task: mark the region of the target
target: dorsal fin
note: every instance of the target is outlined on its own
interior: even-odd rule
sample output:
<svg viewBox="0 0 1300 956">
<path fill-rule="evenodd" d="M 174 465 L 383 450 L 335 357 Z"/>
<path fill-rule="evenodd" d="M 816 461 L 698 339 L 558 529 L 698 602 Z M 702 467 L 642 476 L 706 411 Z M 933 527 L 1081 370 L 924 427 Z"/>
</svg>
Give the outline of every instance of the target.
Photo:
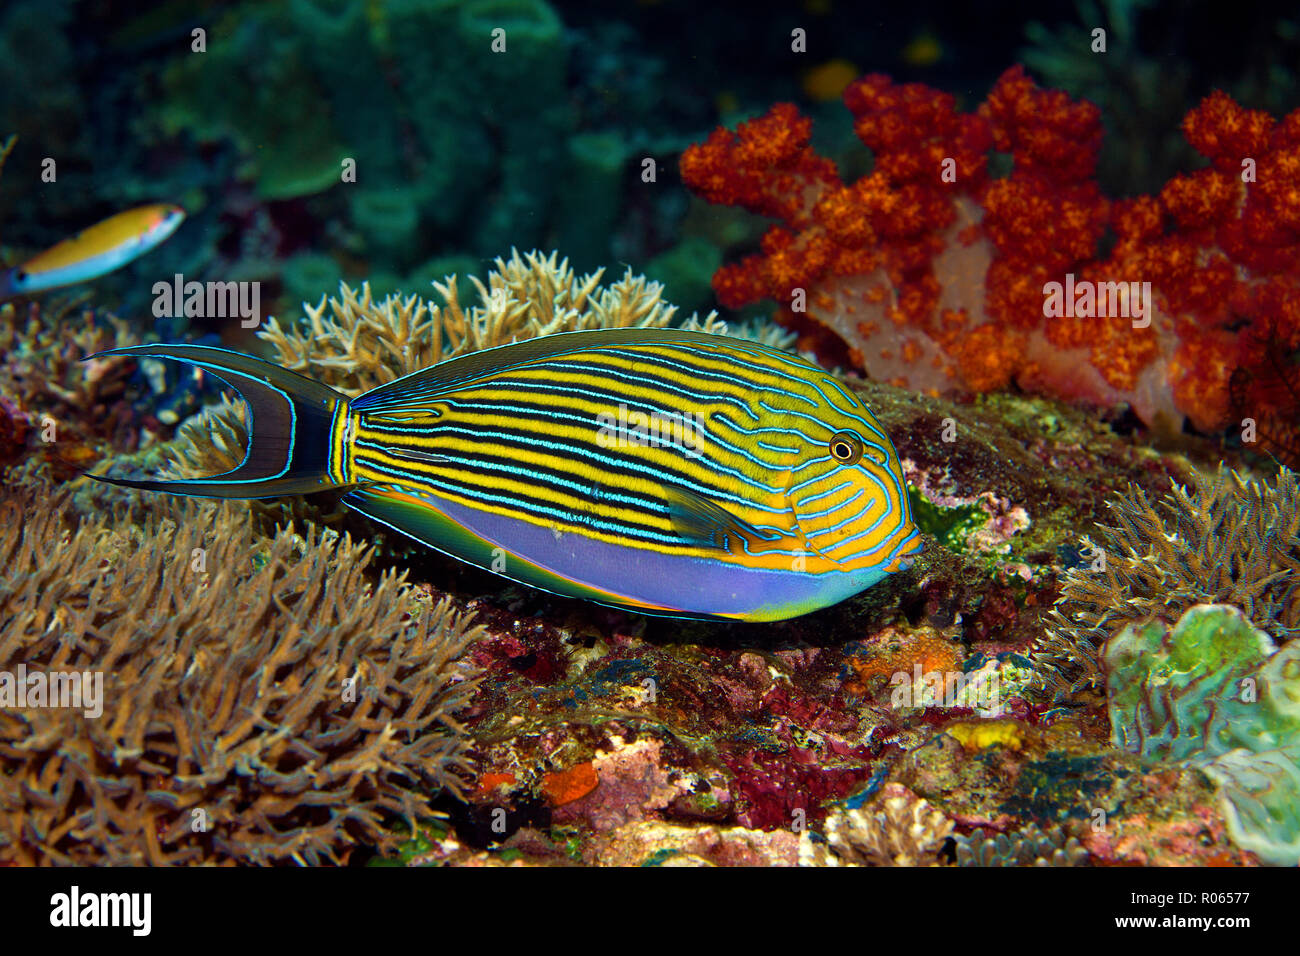
<svg viewBox="0 0 1300 956">
<path fill-rule="evenodd" d="M 714 334 L 673 329 L 618 328 L 552 334 L 477 352 L 451 359 L 377 387 L 363 394 L 351 403 L 352 409 L 364 413 L 391 413 L 415 402 L 421 402 L 466 382 L 542 359 L 608 345 L 663 344 L 689 343 L 704 346 L 735 346 L 739 340 Z M 758 343 L 744 341 L 743 345 L 760 351 L 787 354 Z"/>
</svg>

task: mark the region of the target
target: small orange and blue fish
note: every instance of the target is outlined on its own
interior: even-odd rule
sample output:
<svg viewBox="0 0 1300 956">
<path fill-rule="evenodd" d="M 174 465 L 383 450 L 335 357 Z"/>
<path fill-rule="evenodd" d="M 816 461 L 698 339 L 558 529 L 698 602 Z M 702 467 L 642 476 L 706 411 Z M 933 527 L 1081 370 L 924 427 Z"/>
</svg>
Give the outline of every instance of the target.
<svg viewBox="0 0 1300 956">
<path fill-rule="evenodd" d="M 62 241 L 31 259 L 0 274 L 0 300 L 93 280 L 123 266 L 155 248 L 173 234 L 185 218 L 184 209 L 168 204 L 149 204 L 119 213 L 90 227 L 70 238 Z"/>
<path fill-rule="evenodd" d="M 256 498 L 341 489 L 345 505 L 445 554 L 543 590 L 652 614 L 761 621 L 794 617 L 837 603 L 910 566 L 921 545 L 895 447 L 873 414 L 825 370 L 804 359 L 754 342 L 683 330 L 616 329 L 556 334 L 458 357 L 349 398 L 323 384 L 254 357 L 214 347 L 178 344 L 138 345 L 102 353 L 179 360 L 219 377 L 242 395 L 251 413 L 249 446 L 239 468 L 207 479 L 165 481 L 101 477 L 126 487 L 213 498 Z"/>
</svg>

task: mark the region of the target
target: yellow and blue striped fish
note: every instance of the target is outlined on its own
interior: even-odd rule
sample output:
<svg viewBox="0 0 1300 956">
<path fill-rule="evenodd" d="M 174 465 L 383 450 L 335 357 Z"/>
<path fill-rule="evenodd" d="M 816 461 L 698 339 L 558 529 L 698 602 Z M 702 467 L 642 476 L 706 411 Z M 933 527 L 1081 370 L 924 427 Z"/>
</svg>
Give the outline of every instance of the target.
<svg viewBox="0 0 1300 956">
<path fill-rule="evenodd" d="M 662 329 L 619 329 L 557 334 L 459 357 L 385 384 L 351 400 L 318 382 L 252 357 L 216 348 L 187 345 L 142 345 L 103 353 L 177 359 L 209 371 L 240 391 L 251 410 L 250 445 L 242 465 L 227 474 L 200 480 L 105 479 L 129 487 L 219 498 L 257 498 L 338 488 L 348 506 L 441 552 L 538 588 L 648 613 L 762 621 L 789 618 L 834 604 L 909 566 L 920 546 L 895 448 L 871 412 L 821 367 L 771 347 L 711 334 Z"/>
<path fill-rule="evenodd" d="M 150 251 L 171 236 L 185 219 L 185 211 L 178 206 L 166 204 L 151 204 L 130 209 L 110 217 L 57 244 L 22 264 L 0 272 L 0 300 L 92 280 L 121 267 Z"/>
</svg>

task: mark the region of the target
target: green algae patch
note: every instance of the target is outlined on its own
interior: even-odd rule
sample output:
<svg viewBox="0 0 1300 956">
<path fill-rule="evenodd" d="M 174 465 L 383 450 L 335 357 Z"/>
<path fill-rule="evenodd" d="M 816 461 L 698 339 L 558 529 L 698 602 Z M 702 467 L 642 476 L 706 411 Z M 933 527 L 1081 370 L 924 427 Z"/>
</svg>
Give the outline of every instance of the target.
<svg viewBox="0 0 1300 956">
<path fill-rule="evenodd" d="M 930 536 L 947 549 L 959 553 L 965 553 L 968 549 L 968 537 L 983 528 L 990 516 L 978 503 L 947 508 L 933 504 L 926 499 L 914 488 L 909 487 L 908 492 L 915 523 L 922 532 Z"/>
<path fill-rule="evenodd" d="M 445 839 L 449 833 L 449 827 L 440 821 L 434 821 L 416 829 L 413 833 L 403 823 L 395 827 L 396 832 L 405 833 L 406 837 L 397 846 L 393 855 L 389 857 L 375 857 L 365 863 L 369 867 L 403 867 L 411 865 L 414 861 L 435 851 L 437 843 Z"/>
<path fill-rule="evenodd" d="M 680 851 L 676 848 L 666 847 L 655 851 L 640 864 L 643 867 L 661 867 L 669 860 L 676 856 L 680 855 Z"/>
</svg>

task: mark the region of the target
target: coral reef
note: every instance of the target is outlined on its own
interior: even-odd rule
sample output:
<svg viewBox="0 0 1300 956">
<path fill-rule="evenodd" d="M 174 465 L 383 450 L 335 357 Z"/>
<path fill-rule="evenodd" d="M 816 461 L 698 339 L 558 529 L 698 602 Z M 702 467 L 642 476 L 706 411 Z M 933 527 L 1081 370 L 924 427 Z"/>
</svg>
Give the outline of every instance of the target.
<svg viewBox="0 0 1300 956">
<path fill-rule="evenodd" d="M 926 801 L 900 785 L 890 783 L 878 797 L 878 808 L 835 810 L 825 820 L 825 845 L 819 843 L 806 832 L 801 835 L 799 861 L 802 866 L 914 866 L 939 865 L 938 854 L 953 829 L 953 822 Z"/>
<path fill-rule="evenodd" d="M 948 865 L 974 830 L 1011 836 L 1033 819 L 1043 826 L 1004 855 L 991 836 L 971 857 L 1009 861 L 1032 848 L 1078 863 L 1077 840 L 1100 862 L 1189 862 L 1218 855 L 1249 863 L 1208 778 L 1198 771 L 1157 786 L 1139 772 L 1138 756 L 1111 749 L 1103 711 L 1090 706 L 1071 713 L 1026 699 L 1027 654 L 1043 630 L 1063 573 L 1078 561 L 1071 542 L 1104 514 L 1107 499 L 1133 484 L 1150 498 L 1194 475 L 1187 460 L 1145 447 L 1075 408 L 1043 400 L 991 394 L 961 406 L 883 384 L 849 379 L 905 452 L 915 505 L 936 540 L 907 577 L 853 601 L 755 634 L 740 627 L 639 617 L 516 587 L 431 556 L 401 553 L 399 562 L 430 583 L 404 602 L 416 619 L 423 604 L 449 599 L 477 616 L 463 664 L 443 666 L 443 676 L 482 671 L 481 684 L 452 684 L 461 731 L 432 724 L 424 733 L 482 767 L 473 786 L 458 768 L 423 779 L 393 756 L 387 786 L 367 777 L 353 817 L 317 806 L 309 817 L 279 786 L 298 768 L 278 764 L 254 780 L 218 778 L 162 819 L 173 840 L 119 859 L 345 860 L 363 845 L 410 862 L 444 865 L 718 865 L 789 864 Z M 580 278 L 557 255 L 514 254 L 472 287 L 475 304 L 462 303 L 466 280 L 446 277 L 431 298 L 377 295 L 345 286 L 292 324 L 268 323 L 262 334 L 277 359 L 353 394 L 447 357 L 533 335 L 579 327 L 668 323 L 674 316 L 658 285 L 631 274 L 605 287 L 599 273 Z M 63 545 L 95 532 L 118 574 L 134 568 L 115 556 L 134 548 L 166 584 L 138 584 L 139 592 L 176 595 L 186 556 L 216 533 L 240 553 L 207 554 L 208 568 L 232 568 L 222 593 L 272 593 L 258 654 L 272 653 L 291 622 L 275 622 L 313 597 L 259 581 L 281 547 L 295 549 L 277 565 L 285 583 L 309 553 L 346 575 L 352 544 L 321 527 L 342 528 L 323 500 L 260 505 L 199 511 L 170 499 L 132 500 L 127 513 L 117 489 L 78 489 L 52 510 L 71 527 L 76 513 L 117 516 L 86 521 Z M 226 401 L 181 424 L 176 438 L 115 459 L 111 466 L 178 476 L 219 473 L 238 463 L 245 439 L 242 403 Z M 277 801 L 276 832 L 310 833 L 293 852 L 242 818 L 192 837 L 175 837 L 196 808 L 211 816 L 227 789 L 238 799 Z M 278 679 L 305 681 L 323 667 L 305 649 L 298 665 L 278 669 Z M 268 765 L 286 753 L 254 730 L 245 747 Z M 791 333 L 759 323 L 735 331 L 788 346 Z M 404 812 L 435 781 L 457 795 Z M 170 750 L 143 758 L 170 769 L 187 745 L 158 738 Z M 1103 831 L 1085 833 L 1076 821 L 1101 809 L 1114 818 Z M 361 611 L 367 571 L 339 601 Z M 288 517 L 307 531 L 301 539 L 272 527 Z M 961 440 L 945 440 L 945 421 L 960 421 Z M 349 704 L 330 701 L 325 711 L 344 721 Z M 1282 600 L 1280 590 L 1257 593 L 1257 606 Z M 420 819 L 435 807 L 451 816 L 441 823 Z M 185 592 L 207 601 L 214 584 Z M 214 661 L 231 656 L 214 636 Z M 76 845 L 86 860 L 107 851 Z M 712 315 L 693 327 L 723 328 Z M 353 750 L 325 754 L 346 764 Z M 64 739 L 87 739 L 60 725 Z M 1235 787 L 1250 788 L 1249 767 Z M 117 771 L 95 765 L 102 781 Z"/>
<path fill-rule="evenodd" d="M 381 541 L 376 550 L 430 583 L 420 593 L 456 601 L 482 623 L 466 646 L 466 666 L 485 675 L 457 710 L 481 772 L 475 784 L 436 804 L 451 819 L 395 832 L 385 811 L 369 830 L 356 823 L 318 859 L 342 858 L 364 843 L 412 862 L 446 865 L 696 865 L 793 864 L 800 855 L 819 863 L 953 863 L 952 836 L 974 832 L 1011 834 L 1031 820 L 1064 828 L 1063 853 L 1076 859 L 1075 837 L 1101 862 L 1184 862 L 1236 852 L 1209 783 L 1199 772 L 1158 789 L 1136 771 L 1137 758 L 1110 748 L 1104 713 L 1093 707 L 1070 713 L 1025 699 L 1029 649 L 1041 635 L 1063 571 L 1077 562 L 1071 542 L 1104 514 L 1106 500 L 1132 483 L 1149 495 L 1194 475 L 1187 460 L 1155 451 L 1071 406 L 994 394 L 962 406 L 878 383 L 849 379 L 905 452 L 915 502 L 936 539 L 907 578 L 813 616 L 754 633 L 724 625 L 642 618 L 510 585 L 427 554 L 403 553 Z M 270 324 L 262 333 L 279 360 L 353 394 L 454 354 L 570 327 L 667 323 L 673 314 L 657 285 L 630 274 L 609 288 L 595 275 L 579 278 L 558 256 L 533 254 L 501 259 L 464 304 L 465 280 L 446 277 L 430 300 L 342 288 L 293 324 Z M 223 472 L 240 460 L 245 433 L 240 403 L 227 401 L 180 425 L 177 437 L 112 465 L 182 476 Z M 325 502 L 256 505 L 233 538 L 265 556 L 279 539 L 271 524 L 291 517 L 297 527 L 373 529 L 337 523 Z M 149 528 L 187 519 L 169 499 L 131 502 L 131 521 Z M 1074 821 L 1101 807 L 1115 821 L 1089 841 Z M 116 489 L 77 506 L 82 514 L 122 512 Z M 790 334 L 763 323 L 736 331 L 788 345 Z M 944 421 L 960 421 L 961 441 L 944 440 Z M 123 523 L 113 533 L 136 541 L 144 532 Z M 250 512 L 227 504 L 222 522 Z M 334 540 L 333 533 L 314 530 L 307 541 Z M 919 664 L 924 687 L 911 688 Z M 702 327 L 723 328 L 711 315 Z"/>
<path fill-rule="evenodd" d="M 186 206 L 188 227 L 140 266 L 103 277 L 90 296 L 23 297 L 0 305 L 0 864 L 346 864 L 484 866 L 1245 866 L 1300 863 L 1300 487 L 1300 425 L 1300 112 L 1295 110 L 1299 23 L 1290 13 L 1195 22 L 1166 0 L 1077 0 L 1078 25 L 1034 7 L 1028 30 L 972 7 L 928 24 L 917 10 L 882 8 L 867 38 L 856 5 L 818 2 L 768 17 L 697 4 L 687 31 L 673 4 L 562 5 L 550 0 L 329 0 L 141 5 L 13 0 L 0 10 L 0 256 L 8 266 L 113 212 L 162 197 Z M 708 309 L 739 308 L 730 333 L 820 357 L 835 385 L 869 404 L 896 445 L 926 548 L 910 569 L 836 606 L 769 626 L 647 617 L 508 583 L 346 511 L 333 493 L 216 506 L 95 483 L 85 470 L 174 478 L 221 474 L 243 460 L 248 410 L 211 375 L 163 360 L 81 360 L 91 352 L 142 341 L 192 341 L 259 353 L 353 395 L 446 360 L 552 331 L 633 326 L 727 329 Z M 258 332 L 223 315 L 156 315 L 149 289 L 181 272 L 188 281 L 261 282 Z M 1050 282 L 1062 282 L 1062 315 L 1046 310 Z M 861 78 L 855 61 L 901 72 Z M 1092 50 L 1094 25 L 1106 27 L 1108 52 Z"/>
<path fill-rule="evenodd" d="M 0 861 L 24 863 L 259 863 L 346 861 L 358 844 L 390 852 L 398 841 L 391 822 L 402 817 L 411 826 L 432 814 L 430 791 L 462 792 L 467 769 L 466 741 L 453 715 L 474 692 L 476 678 L 454 659 L 479 633 L 447 601 L 424 607 L 402 576 L 387 573 L 371 586 L 365 574 L 371 551 L 343 536 L 284 528 L 270 540 L 256 537 L 242 512 L 192 505 L 182 519 L 148 517 L 141 526 L 96 519 L 77 525 L 66 501 L 47 488 L 8 493 L 0 507 L 0 692 L 10 696 L 0 716 Z M 52 692 L 61 674 L 85 690 L 84 707 L 34 696 L 42 685 Z"/>
<path fill-rule="evenodd" d="M 1009 384 L 1108 407 L 1126 403 L 1151 427 L 1175 433 L 1186 416 L 1201 431 L 1220 429 L 1230 421 L 1287 411 L 1270 402 L 1268 361 L 1300 347 L 1300 204 L 1290 172 L 1300 160 L 1300 110 L 1279 122 L 1215 92 L 1185 116 L 1183 132 L 1212 166 L 1171 180 L 1157 195 L 1109 202 L 1092 179 L 1102 133 L 1098 109 L 1058 92 L 1039 90 L 1018 66 L 1004 73 L 976 113 L 959 113 L 952 96 L 918 84 L 896 85 L 883 75 L 871 74 L 850 85 L 843 95 L 859 137 L 875 156 L 872 172 L 849 184 L 809 146 L 811 123 L 785 103 L 732 132 L 720 128 L 681 157 L 682 179 L 704 198 L 777 219 L 762 240 L 762 252 L 719 269 L 713 283 L 721 303 L 736 308 L 769 297 L 780 305 L 778 316 L 824 341 L 831 335 L 872 378 L 931 393 L 998 390 Z M 1011 174 L 998 178 L 987 169 L 990 150 L 1011 154 Z M 1061 282 L 1064 312 L 1047 318 L 1046 285 Z M 1136 316 L 1139 288 L 1130 282 L 1151 282 L 1150 312 Z M 1245 377 L 1237 402 L 1228 388 L 1235 371 Z M 1107 253 L 1100 252 L 1107 229 L 1117 238 Z"/>
<path fill-rule="evenodd" d="M 1057 825 L 1044 830 L 1035 823 L 1013 833 L 987 835 L 982 828 L 977 828 L 969 835 L 958 835 L 955 840 L 958 866 L 987 867 L 1040 866 L 1063 867 L 1085 865 L 1089 854 L 1076 837 L 1069 836 Z"/>
<path fill-rule="evenodd" d="M 1170 492 L 1154 505 L 1139 487 L 1108 503 L 1115 525 L 1098 524 L 1095 536 L 1083 538 L 1085 564 L 1065 572 L 1061 597 L 1052 613 L 1049 632 L 1035 652 L 1035 691 L 1061 698 L 1102 686 L 1099 651 L 1110 637 L 1127 624 L 1158 616 L 1171 624 L 1193 605 L 1218 603 L 1236 605 L 1257 626 L 1277 640 L 1288 640 L 1300 630 L 1300 490 L 1295 473 L 1284 468 L 1272 482 L 1245 478 L 1221 465 L 1216 474 L 1201 474 L 1194 495 L 1175 482 Z"/>
<path fill-rule="evenodd" d="M 1189 763 L 1202 769 L 1219 787 L 1219 799 L 1232 841 L 1271 865 L 1300 865 L 1300 643 L 1291 642 L 1280 649 L 1235 606 L 1207 603 L 1190 608 L 1171 626 L 1163 621 L 1127 625 L 1104 646 L 1104 657 L 1113 740 L 1116 746 L 1157 760 Z"/>
<path fill-rule="evenodd" d="M 1170 170 L 1194 164 L 1194 152 L 1174 130 L 1196 92 L 1211 86 L 1226 90 L 1235 100 L 1280 113 L 1292 107 L 1300 33 L 1289 16 L 1261 10 L 1258 16 L 1243 18 L 1237 25 L 1243 33 L 1231 43 L 1234 48 L 1253 52 L 1240 58 L 1220 57 L 1194 65 L 1186 55 L 1186 36 L 1159 28 L 1169 9 L 1152 0 L 1074 0 L 1078 24 L 1031 22 L 1024 27 L 1027 43 L 1016 58 L 1049 85 L 1096 104 L 1102 111 L 1107 137 L 1098 160 L 1098 178 L 1104 187 L 1122 195 L 1158 192 Z M 1099 56 L 1092 31 L 1099 26 L 1105 29 L 1106 50 Z"/>
</svg>

